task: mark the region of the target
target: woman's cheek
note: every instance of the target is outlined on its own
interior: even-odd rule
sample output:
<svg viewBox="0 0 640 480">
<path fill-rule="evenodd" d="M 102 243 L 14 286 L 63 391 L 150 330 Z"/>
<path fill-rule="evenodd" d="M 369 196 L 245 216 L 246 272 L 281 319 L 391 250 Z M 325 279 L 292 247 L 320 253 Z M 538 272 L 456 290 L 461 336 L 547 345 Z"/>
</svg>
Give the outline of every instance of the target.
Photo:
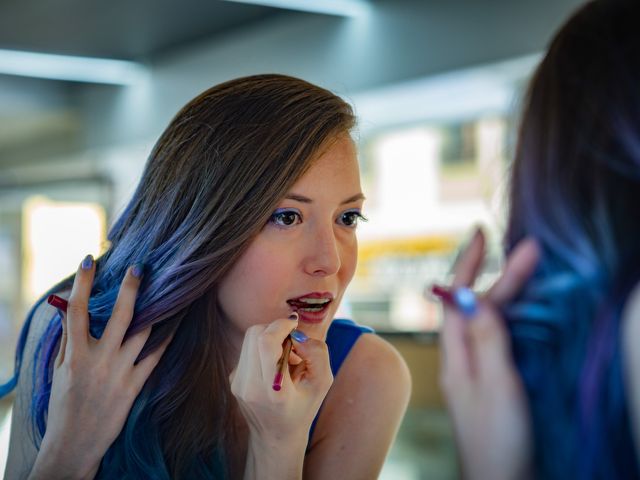
<svg viewBox="0 0 640 480">
<path fill-rule="evenodd" d="M 357 249 L 357 242 L 354 237 L 346 246 L 343 251 L 342 260 L 342 270 L 341 274 L 343 282 L 347 284 L 351 281 L 355 273 L 357 265 L 358 250 Z"/>
</svg>

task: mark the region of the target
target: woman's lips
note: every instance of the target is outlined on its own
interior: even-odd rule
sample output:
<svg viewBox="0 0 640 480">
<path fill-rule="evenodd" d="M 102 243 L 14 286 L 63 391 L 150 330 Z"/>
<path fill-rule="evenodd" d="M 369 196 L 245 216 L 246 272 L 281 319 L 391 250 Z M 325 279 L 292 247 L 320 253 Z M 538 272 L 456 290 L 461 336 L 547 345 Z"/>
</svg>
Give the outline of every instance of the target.
<svg viewBox="0 0 640 480">
<path fill-rule="evenodd" d="M 323 321 L 326 316 L 329 306 L 333 300 L 333 295 L 328 292 L 312 292 L 299 297 L 287 300 L 287 302 L 291 308 L 299 314 L 301 321 L 308 323 L 319 323 Z"/>
<path fill-rule="evenodd" d="M 329 301 L 330 302 L 325 303 L 321 308 L 313 311 L 309 311 L 308 309 L 296 304 L 290 304 L 293 310 L 299 314 L 300 321 L 307 323 L 321 323 L 325 318 L 330 305 L 333 302 Z"/>
</svg>

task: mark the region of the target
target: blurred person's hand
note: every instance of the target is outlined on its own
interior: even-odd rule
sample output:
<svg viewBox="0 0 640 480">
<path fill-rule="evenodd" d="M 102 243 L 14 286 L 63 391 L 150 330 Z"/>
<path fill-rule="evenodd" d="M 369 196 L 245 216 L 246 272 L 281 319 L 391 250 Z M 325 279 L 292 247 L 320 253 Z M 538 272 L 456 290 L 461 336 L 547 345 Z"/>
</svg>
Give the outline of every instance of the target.
<svg viewBox="0 0 640 480">
<path fill-rule="evenodd" d="M 539 256 L 539 249 L 534 240 L 525 239 L 513 250 L 500 277 L 487 293 L 478 297 L 476 313 L 467 317 L 455 306 L 444 304 L 444 318 L 441 347 L 442 357 L 440 380 L 452 418 L 465 478 L 488 480 L 521 480 L 531 475 L 532 436 L 530 415 L 524 388 L 513 361 L 509 337 L 499 308 L 516 296 L 535 269 Z M 454 268 L 453 289 L 472 286 L 481 268 L 485 254 L 485 237 L 479 228 L 468 247 L 460 256 Z"/>
<path fill-rule="evenodd" d="M 135 399 L 164 352 L 171 338 L 167 339 L 161 346 L 136 364 L 136 360 L 151 332 L 151 325 L 123 341 L 133 315 L 135 302 L 142 273 L 141 265 L 129 268 L 122 283 L 111 317 L 101 338 L 97 339 L 91 336 L 89 329 L 88 303 L 95 272 L 95 262 L 88 256 L 77 271 L 69 300 L 67 312 L 62 318 L 63 328 L 60 348 L 54 364 L 52 386 L 48 409 L 47 429 L 29 479 L 94 478 L 103 456 L 121 431 Z"/>
</svg>

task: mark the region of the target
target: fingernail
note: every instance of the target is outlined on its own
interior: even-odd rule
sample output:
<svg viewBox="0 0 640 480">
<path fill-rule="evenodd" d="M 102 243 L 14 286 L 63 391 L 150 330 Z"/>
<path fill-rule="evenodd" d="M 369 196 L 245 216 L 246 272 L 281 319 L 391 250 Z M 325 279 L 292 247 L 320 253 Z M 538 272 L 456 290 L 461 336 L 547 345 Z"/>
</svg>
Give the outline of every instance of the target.
<svg viewBox="0 0 640 480">
<path fill-rule="evenodd" d="M 295 321 L 299 320 L 299 316 L 297 312 L 293 312 L 288 318 L 289 318 L 289 320 Z"/>
<path fill-rule="evenodd" d="M 308 338 L 302 331 L 295 329 L 289 335 L 295 340 L 300 343 L 305 343 L 308 339 Z"/>
<path fill-rule="evenodd" d="M 87 255 L 83 260 L 81 264 L 81 268 L 84 270 L 90 270 L 93 265 L 94 260 L 92 255 Z"/>
<path fill-rule="evenodd" d="M 144 264 L 140 263 L 135 263 L 131 268 L 131 272 L 133 276 L 137 278 L 141 278 L 143 276 L 144 272 Z"/>
<path fill-rule="evenodd" d="M 460 287 L 455 290 L 453 294 L 456 304 L 461 311 L 468 317 L 472 316 L 476 313 L 477 309 L 477 301 L 475 293 L 470 289 L 466 287 Z"/>
</svg>

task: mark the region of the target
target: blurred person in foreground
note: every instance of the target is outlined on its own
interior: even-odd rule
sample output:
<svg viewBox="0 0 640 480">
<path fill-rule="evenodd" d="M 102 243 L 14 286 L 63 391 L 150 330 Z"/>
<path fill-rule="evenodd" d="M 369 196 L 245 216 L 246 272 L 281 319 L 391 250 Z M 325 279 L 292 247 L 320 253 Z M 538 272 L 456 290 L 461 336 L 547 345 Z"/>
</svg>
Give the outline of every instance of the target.
<svg viewBox="0 0 640 480">
<path fill-rule="evenodd" d="M 617 479 L 638 478 L 638 447 L 640 443 L 640 274 L 640 24 L 640 3 L 636 0 L 598 0 L 585 3 L 558 32 L 529 86 L 511 178 L 509 211 L 505 247 L 508 257 L 503 274 L 489 291 L 478 297 L 476 312 L 466 316 L 458 307 L 445 306 L 442 382 L 452 414 L 465 476 L 480 479 Z M 482 265 L 485 236 L 478 230 L 454 268 L 453 290 L 472 285 Z"/>
</svg>

